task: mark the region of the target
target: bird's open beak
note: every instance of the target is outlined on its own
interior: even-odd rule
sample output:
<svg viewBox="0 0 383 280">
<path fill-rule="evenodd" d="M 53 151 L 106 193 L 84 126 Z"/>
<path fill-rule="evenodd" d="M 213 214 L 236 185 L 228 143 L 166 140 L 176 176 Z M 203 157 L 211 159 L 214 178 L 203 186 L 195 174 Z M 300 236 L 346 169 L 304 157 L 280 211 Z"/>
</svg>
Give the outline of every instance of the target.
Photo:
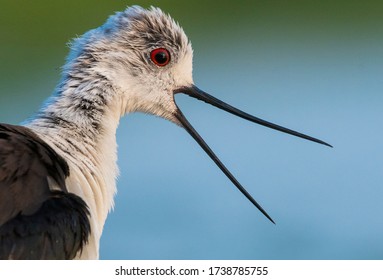
<svg viewBox="0 0 383 280">
<path fill-rule="evenodd" d="M 174 94 L 183 93 L 212 105 L 235 115 L 258 124 L 286 133 L 305 139 L 331 147 L 331 145 L 323 141 L 287 128 L 274 124 L 253 116 L 242 111 L 210 95 L 193 85 L 192 86 L 180 88 L 174 91 Z M 186 130 L 196 141 L 222 171 L 243 194 L 272 222 L 275 223 L 271 217 L 267 213 L 254 199 L 236 179 L 219 159 L 202 138 L 187 120 L 177 105 L 177 110 L 174 115 L 174 116 Z"/>
</svg>

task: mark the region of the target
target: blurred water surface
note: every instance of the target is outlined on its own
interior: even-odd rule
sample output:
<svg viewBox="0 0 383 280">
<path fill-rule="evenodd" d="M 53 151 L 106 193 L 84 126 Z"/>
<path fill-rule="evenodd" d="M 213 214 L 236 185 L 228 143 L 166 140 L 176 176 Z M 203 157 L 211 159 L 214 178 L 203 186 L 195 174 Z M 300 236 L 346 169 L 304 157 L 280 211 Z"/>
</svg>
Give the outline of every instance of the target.
<svg viewBox="0 0 383 280">
<path fill-rule="evenodd" d="M 183 26 L 194 46 L 194 79 L 198 86 L 219 98 L 252 114 L 325 140 L 334 145 L 332 149 L 273 131 L 242 120 L 185 96 L 177 96 L 177 101 L 190 121 L 238 179 L 276 221 L 276 225 L 271 224 L 242 196 L 185 131 L 166 121 L 142 114 L 131 114 L 122 119 L 118 132 L 120 176 L 115 208 L 108 218 L 101 242 L 101 259 L 383 259 L 383 152 L 382 148 L 383 138 L 383 2 L 376 1 L 212 1 L 44 1 L 0 1 L 0 122 L 18 123 L 31 115 L 50 94 L 57 83 L 70 39 L 102 24 L 110 14 L 133 4 L 145 6 L 156 5 L 168 12 Z"/>
</svg>

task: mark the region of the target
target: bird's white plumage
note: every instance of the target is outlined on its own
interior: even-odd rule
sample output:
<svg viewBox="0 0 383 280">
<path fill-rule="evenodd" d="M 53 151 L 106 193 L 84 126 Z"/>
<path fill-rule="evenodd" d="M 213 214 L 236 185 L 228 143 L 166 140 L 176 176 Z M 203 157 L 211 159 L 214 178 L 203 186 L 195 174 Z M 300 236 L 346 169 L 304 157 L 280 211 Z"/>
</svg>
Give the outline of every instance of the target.
<svg viewBox="0 0 383 280">
<path fill-rule="evenodd" d="M 113 198 L 116 192 L 116 179 L 118 175 L 116 133 L 120 118 L 127 113 L 139 111 L 163 117 L 177 123 L 172 114 L 176 109 L 172 91 L 178 87 L 192 84 L 192 48 L 181 27 L 159 9 L 153 8 L 146 10 L 136 6 L 111 16 L 105 24 L 99 28 L 90 31 L 75 40 L 71 46 L 71 52 L 63 69 L 63 77 L 53 96 L 34 118 L 27 121 L 25 125 L 30 128 L 66 159 L 70 169 L 70 175 L 66 182 L 68 191 L 78 195 L 86 202 L 90 210 L 91 235 L 88 243 L 77 257 L 83 259 L 97 259 L 99 255 L 99 242 L 108 212 L 113 208 Z M 161 69 L 147 61 L 148 55 L 153 48 L 164 45 L 171 51 L 172 60 L 169 66 Z M 166 30 L 158 42 L 152 36 L 156 28 Z M 175 46 L 168 44 L 177 39 Z M 56 124 L 52 126 L 51 119 L 55 120 Z M 91 114 L 87 112 L 93 110 Z"/>
</svg>

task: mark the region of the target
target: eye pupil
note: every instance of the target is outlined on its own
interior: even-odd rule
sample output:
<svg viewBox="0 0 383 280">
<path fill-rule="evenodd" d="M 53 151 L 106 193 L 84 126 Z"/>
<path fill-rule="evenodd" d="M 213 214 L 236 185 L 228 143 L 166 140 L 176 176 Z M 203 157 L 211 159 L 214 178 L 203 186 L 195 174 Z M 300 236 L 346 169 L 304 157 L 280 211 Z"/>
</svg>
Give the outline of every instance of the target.
<svg viewBox="0 0 383 280">
<path fill-rule="evenodd" d="M 155 60 L 159 63 L 162 64 L 166 62 L 167 61 L 167 57 L 166 53 L 162 52 L 158 52 L 155 56 Z"/>
<path fill-rule="evenodd" d="M 152 51 L 150 56 L 152 61 L 157 65 L 159 66 L 163 66 L 167 65 L 170 61 L 170 55 L 169 51 L 163 48 L 159 48 Z"/>
</svg>

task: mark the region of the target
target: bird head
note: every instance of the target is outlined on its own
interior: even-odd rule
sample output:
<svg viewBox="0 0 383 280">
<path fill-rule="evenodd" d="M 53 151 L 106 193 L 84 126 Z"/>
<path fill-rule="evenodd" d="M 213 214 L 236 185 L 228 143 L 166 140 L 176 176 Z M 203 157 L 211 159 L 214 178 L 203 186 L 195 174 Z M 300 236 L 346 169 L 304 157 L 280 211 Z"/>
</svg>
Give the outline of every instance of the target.
<svg viewBox="0 0 383 280">
<path fill-rule="evenodd" d="M 180 88 L 193 86 L 192 69 L 192 63 L 193 51 L 189 40 L 182 29 L 173 19 L 158 8 L 144 9 L 138 6 L 133 6 L 110 17 L 104 25 L 88 32 L 73 42 L 71 53 L 68 58 L 67 68 L 73 72 L 74 64 L 88 62 L 91 71 L 104 77 L 120 95 L 121 115 L 131 112 L 142 112 L 162 117 L 180 125 L 176 117 L 177 107 L 174 101 L 174 96 Z"/>
</svg>

